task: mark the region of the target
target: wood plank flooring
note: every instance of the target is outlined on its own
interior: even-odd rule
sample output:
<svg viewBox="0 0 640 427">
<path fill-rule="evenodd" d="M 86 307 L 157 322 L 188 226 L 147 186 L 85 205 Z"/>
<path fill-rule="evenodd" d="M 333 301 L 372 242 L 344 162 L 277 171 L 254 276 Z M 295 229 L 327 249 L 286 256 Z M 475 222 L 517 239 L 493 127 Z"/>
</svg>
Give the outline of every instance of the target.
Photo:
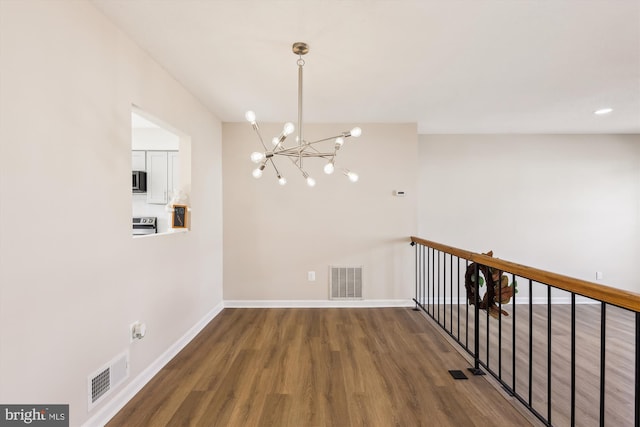
<svg viewBox="0 0 640 427">
<path fill-rule="evenodd" d="M 123 426 L 345 426 L 532 426 L 529 420 L 483 377 L 469 376 L 469 380 L 454 380 L 447 370 L 466 370 L 468 363 L 425 318 L 423 314 L 408 308 L 343 309 L 225 309 L 182 351 L 145 386 L 106 426 L 112 427 Z"/>
</svg>

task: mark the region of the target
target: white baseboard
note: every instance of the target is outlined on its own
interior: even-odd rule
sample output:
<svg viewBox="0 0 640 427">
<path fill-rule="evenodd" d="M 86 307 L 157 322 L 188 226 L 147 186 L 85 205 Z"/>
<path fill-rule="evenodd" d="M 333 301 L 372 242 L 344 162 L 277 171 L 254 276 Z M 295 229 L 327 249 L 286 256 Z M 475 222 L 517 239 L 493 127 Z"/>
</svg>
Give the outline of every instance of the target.
<svg viewBox="0 0 640 427">
<path fill-rule="evenodd" d="M 90 427 L 103 426 L 121 410 L 175 355 L 176 355 L 212 320 L 224 309 L 224 302 L 221 302 L 209 312 L 196 324 L 162 354 L 150 365 L 128 384 L 109 401 L 94 415 L 82 425 L 84 427 Z"/>
<path fill-rule="evenodd" d="M 374 300 L 228 300 L 224 302 L 225 308 L 365 308 L 388 307 L 410 307 L 414 305 L 413 301 L 409 299 L 380 300 L 376 299 Z"/>
</svg>

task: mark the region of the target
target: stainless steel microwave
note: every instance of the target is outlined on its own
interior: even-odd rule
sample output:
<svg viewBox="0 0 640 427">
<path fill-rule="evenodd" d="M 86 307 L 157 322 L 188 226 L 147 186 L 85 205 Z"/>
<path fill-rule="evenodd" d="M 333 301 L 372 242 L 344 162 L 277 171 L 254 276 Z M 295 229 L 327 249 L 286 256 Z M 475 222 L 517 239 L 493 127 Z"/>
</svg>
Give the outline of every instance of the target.
<svg viewBox="0 0 640 427">
<path fill-rule="evenodd" d="M 143 193 L 147 191 L 147 176 L 145 171 L 132 171 L 132 191 L 135 193 Z"/>
</svg>

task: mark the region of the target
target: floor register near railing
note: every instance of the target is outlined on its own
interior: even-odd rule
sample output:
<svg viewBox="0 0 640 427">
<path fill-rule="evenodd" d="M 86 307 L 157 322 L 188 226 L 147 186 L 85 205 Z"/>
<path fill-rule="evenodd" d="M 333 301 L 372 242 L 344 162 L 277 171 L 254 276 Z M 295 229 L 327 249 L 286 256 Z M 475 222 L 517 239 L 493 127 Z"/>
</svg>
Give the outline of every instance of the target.
<svg viewBox="0 0 640 427">
<path fill-rule="evenodd" d="M 422 310 L 448 334 L 472 360 L 473 365 L 466 370 L 450 371 L 454 379 L 489 373 L 511 395 L 547 426 L 640 426 L 640 295 L 494 258 L 491 253 L 476 253 L 412 236 L 411 243 L 415 250 L 415 302 L 417 310 Z"/>
</svg>

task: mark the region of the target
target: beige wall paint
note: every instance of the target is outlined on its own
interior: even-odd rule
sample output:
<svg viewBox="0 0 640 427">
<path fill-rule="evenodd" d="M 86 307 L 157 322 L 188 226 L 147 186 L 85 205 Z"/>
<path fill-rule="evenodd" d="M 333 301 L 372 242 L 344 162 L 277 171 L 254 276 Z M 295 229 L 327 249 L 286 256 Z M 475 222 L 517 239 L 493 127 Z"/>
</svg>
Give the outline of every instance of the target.
<svg viewBox="0 0 640 427">
<path fill-rule="evenodd" d="M 0 10 L 0 272 L 0 403 L 69 403 L 72 426 L 80 425 L 103 407 L 104 403 L 87 414 L 87 376 L 125 350 L 130 350 L 130 380 L 134 379 L 211 311 L 222 303 L 222 227 L 221 124 L 190 94 L 88 2 L 1 1 Z M 135 104 L 192 137 L 192 230 L 188 233 L 141 239 L 131 238 L 131 104 Z M 147 323 L 147 335 L 143 340 L 129 344 L 129 323 L 138 320 Z"/>
<path fill-rule="evenodd" d="M 263 178 L 254 179 L 250 173 L 255 166 L 249 159 L 250 152 L 259 150 L 259 142 L 250 125 L 246 123 L 223 123 L 224 225 L 224 300 L 328 300 L 328 265 L 363 266 L 365 286 L 363 293 L 366 300 L 410 299 L 412 295 L 413 274 L 412 257 L 408 238 L 416 229 L 416 178 L 417 136 L 415 124 L 360 124 L 364 134 L 359 138 L 349 138 L 338 156 L 337 167 L 345 167 L 359 173 L 360 181 L 354 184 L 338 173 L 328 176 L 322 172 L 323 162 L 310 158 L 304 165 L 317 181 L 316 187 L 309 189 L 301 175 L 288 160 L 279 162 L 279 168 L 288 181 L 286 186 L 280 187 L 272 170 L 266 169 Z M 305 124 L 305 137 L 312 140 L 336 134 L 351 128 L 354 124 Z M 281 131 L 282 124 L 259 124 L 267 142 Z M 316 282 L 307 282 L 307 271 L 316 271 Z M 393 190 L 404 190 L 408 195 L 403 198 L 393 197 Z"/>
<path fill-rule="evenodd" d="M 419 232 L 422 237 L 477 252 L 493 249 L 496 257 L 595 282 L 595 271 L 603 271 L 604 277 L 600 283 L 640 293 L 640 191 L 640 135 L 421 135 L 419 146 L 419 170 L 420 184 L 419 207 Z"/>
</svg>

